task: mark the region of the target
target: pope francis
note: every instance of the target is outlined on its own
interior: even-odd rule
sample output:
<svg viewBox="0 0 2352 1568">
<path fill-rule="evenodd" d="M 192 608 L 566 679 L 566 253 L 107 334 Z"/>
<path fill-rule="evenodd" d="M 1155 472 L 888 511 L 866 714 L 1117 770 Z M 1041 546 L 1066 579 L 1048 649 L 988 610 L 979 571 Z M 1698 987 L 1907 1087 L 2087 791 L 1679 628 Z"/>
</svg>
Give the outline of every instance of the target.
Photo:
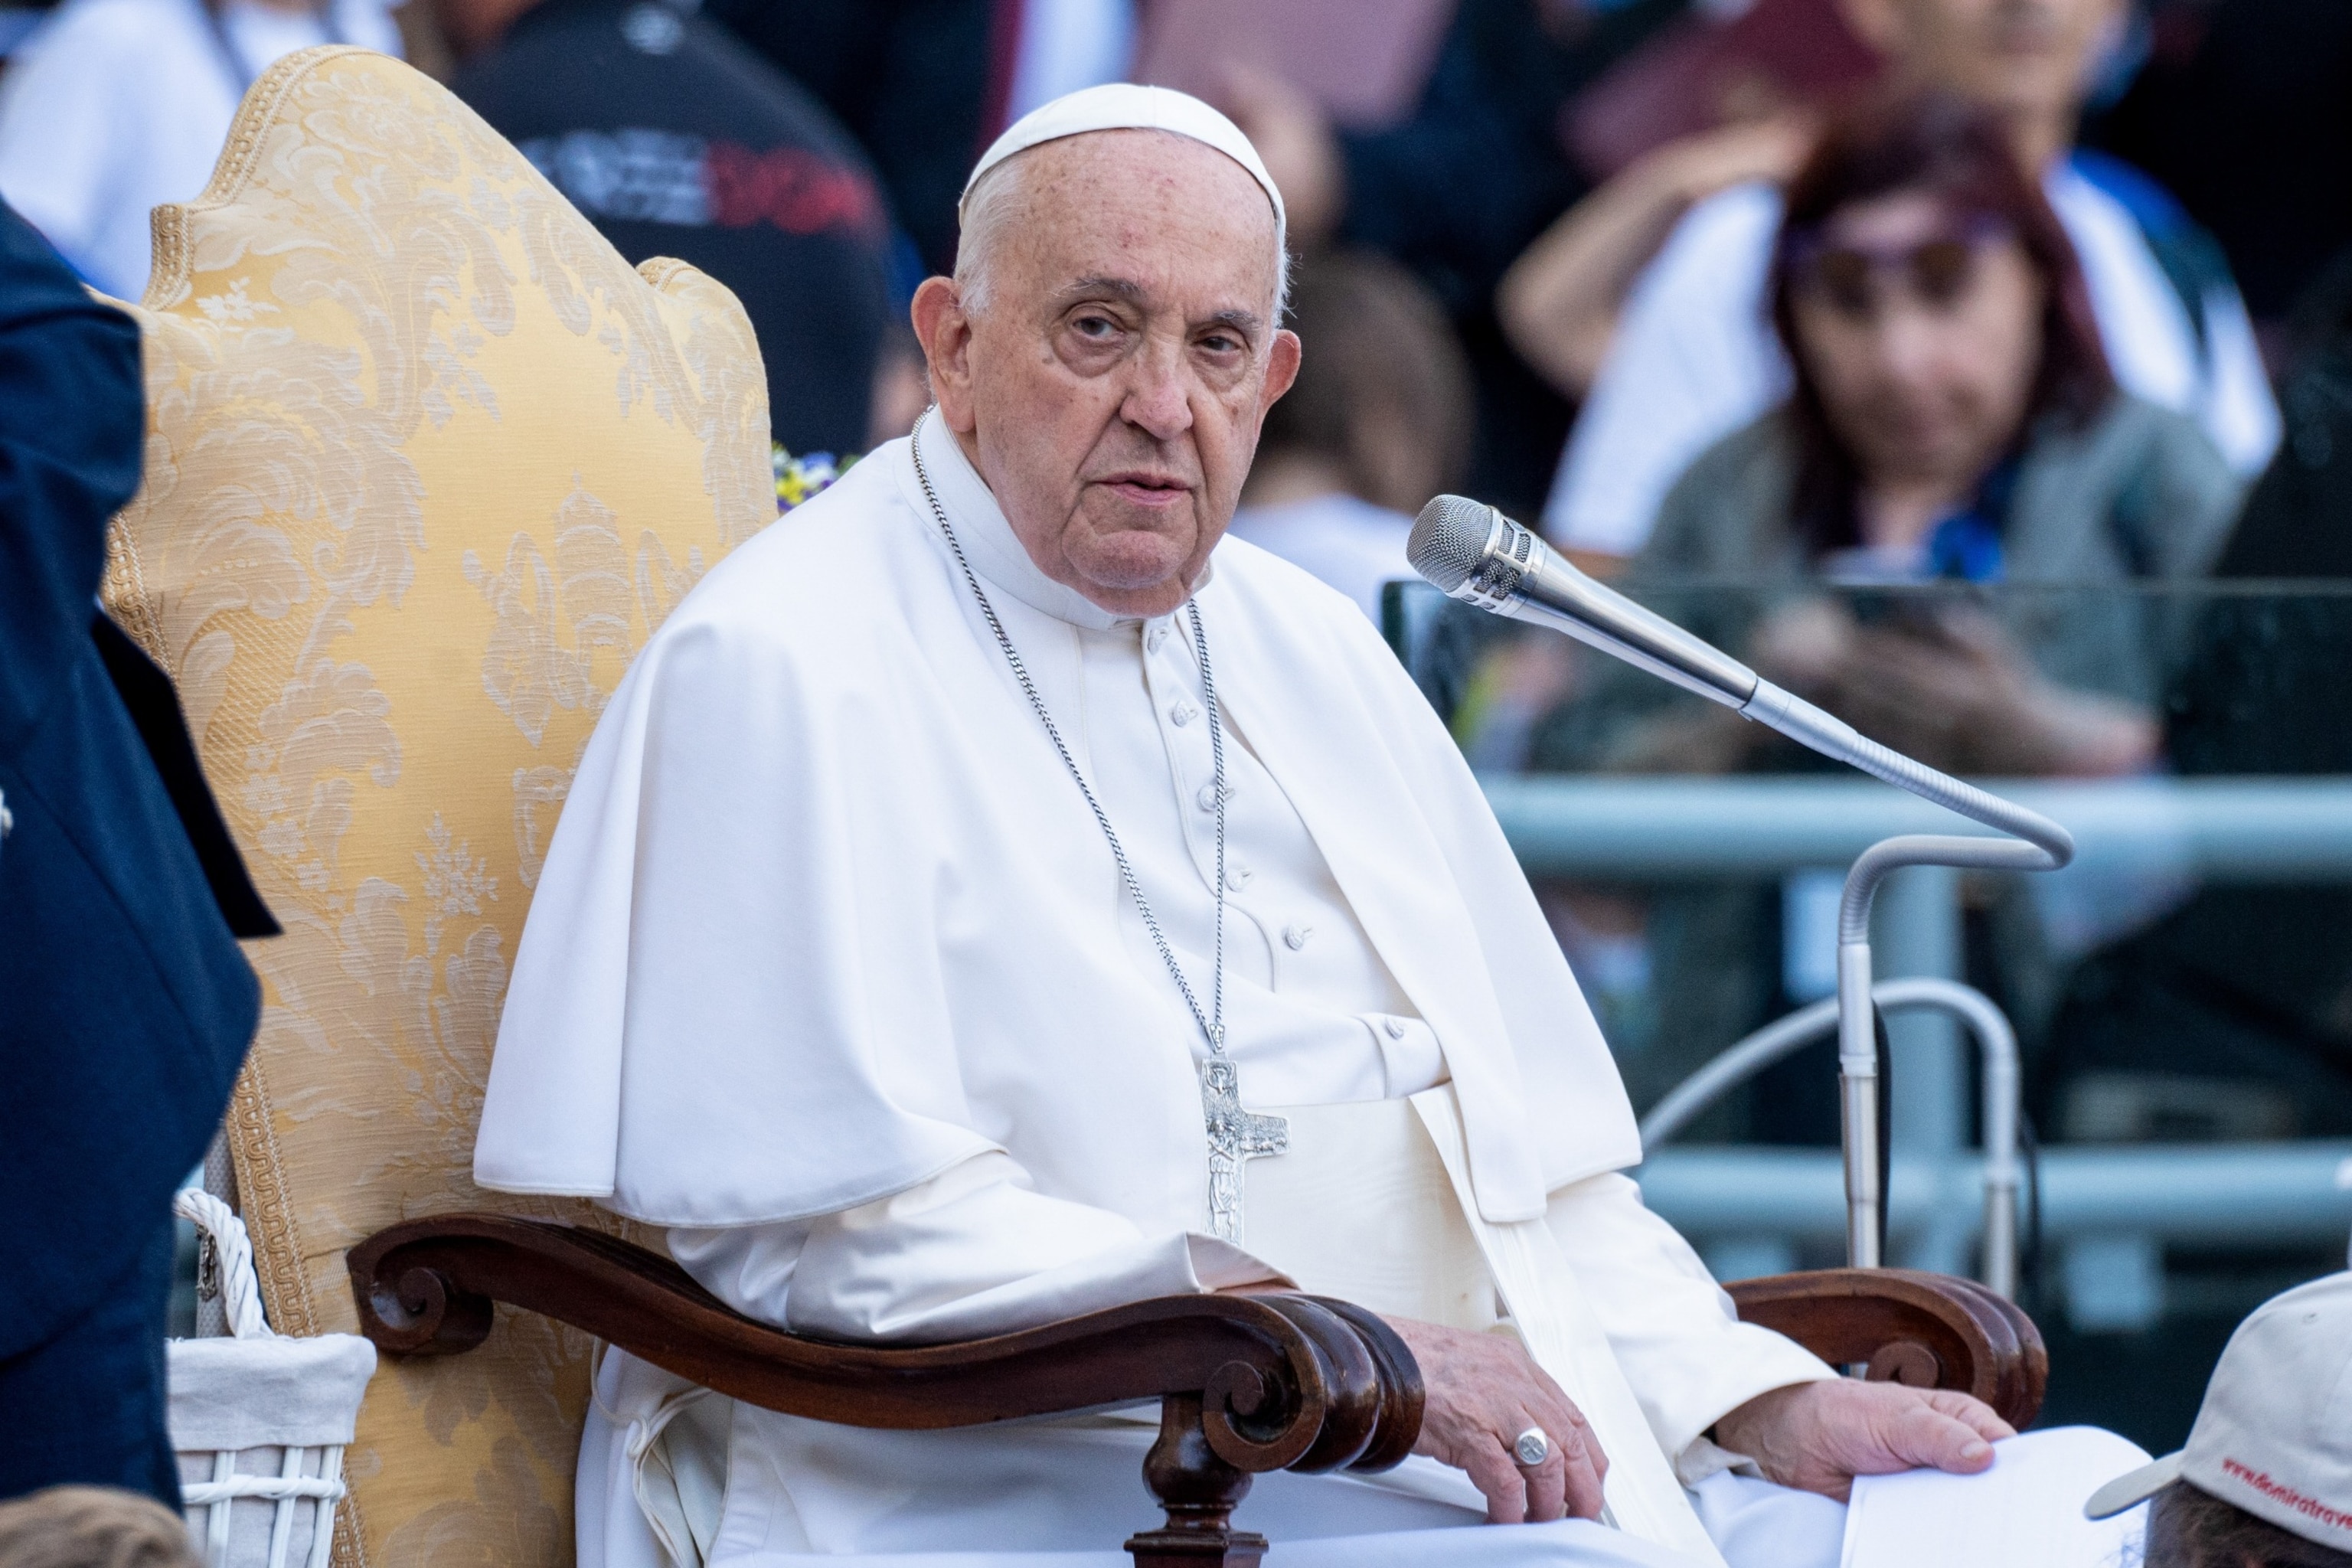
<svg viewBox="0 0 2352 1568">
<path fill-rule="evenodd" d="M 1114 86 L 1048 104 L 989 150 L 966 189 L 957 276 L 927 280 L 912 305 L 938 404 L 913 431 L 714 568 L 651 640 L 603 716 L 563 812 L 515 966 L 476 1158 L 486 1187 L 584 1196 L 656 1226 L 693 1278 L 743 1313 L 816 1336 L 903 1342 L 978 1337 L 1159 1294 L 1300 1285 L 1381 1310 L 1414 1350 L 1430 1391 L 1419 1455 L 1385 1476 L 1262 1477 L 1235 1521 L 1272 1538 L 1274 1563 L 1833 1566 L 1853 1477 L 1918 1467 L 1985 1471 L 2008 1427 L 1971 1398 L 1847 1381 L 1777 1334 L 1739 1323 L 1697 1259 L 1618 1173 L 1640 1158 L 1628 1101 L 1582 998 L 1469 771 L 1422 698 L 1350 601 L 1225 533 L 1266 409 L 1292 383 L 1302 348 L 1281 325 L 1286 271 L 1282 200 L 1247 140 L 1206 105 L 1165 89 Z M 584 1568 L 766 1563 L 812 1554 L 936 1563 L 1125 1563 L 1105 1546 L 1153 1517 L 1137 1477 L 1156 1410 L 945 1434 L 857 1431 L 738 1405 L 616 1352 L 604 1359 L 578 1479 Z"/>
</svg>

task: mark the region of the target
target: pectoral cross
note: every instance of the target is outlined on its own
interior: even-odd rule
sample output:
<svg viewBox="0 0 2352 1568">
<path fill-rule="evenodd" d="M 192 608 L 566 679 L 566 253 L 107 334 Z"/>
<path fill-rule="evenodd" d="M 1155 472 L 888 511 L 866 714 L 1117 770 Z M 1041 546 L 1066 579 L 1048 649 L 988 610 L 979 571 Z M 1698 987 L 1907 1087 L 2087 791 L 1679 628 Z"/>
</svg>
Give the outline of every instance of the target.
<svg viewBox="0 0 2352 1568">
<path fill-rule="evenodd" d="M 1288 1145 L 1287 1121 L 1285 1118 L 1249 1112 L 1238 1100 L 1236 1070 L 1230 1058 L 1213 1057 L 1201 1063 L 1203 1106 L 1209 1149 L 1211 1227 L 1213 1236 L 1238 1244 L 1242 1232 L 1242 1161 L 1285 1153 Z"/>
</svg>

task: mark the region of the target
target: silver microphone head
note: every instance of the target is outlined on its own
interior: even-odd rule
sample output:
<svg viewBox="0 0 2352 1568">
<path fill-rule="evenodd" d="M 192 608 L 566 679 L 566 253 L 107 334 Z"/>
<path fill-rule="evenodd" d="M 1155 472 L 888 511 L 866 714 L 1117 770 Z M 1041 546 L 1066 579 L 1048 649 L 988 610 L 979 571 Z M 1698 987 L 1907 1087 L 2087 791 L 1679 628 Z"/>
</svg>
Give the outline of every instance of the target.
<svg viewBox="0 0 2352 1568">
<path fill-rule="evenodd" d="M 1439 495 L 1427 503 L 1417 517 L 1407 543 L 1408 561 L 1414 570 L 1448 595 L 1493 610 L 1509 599 L 1518 585 L 1518 577 L 1534 558 L 1536 540 L 1530 531 L 1490 506 L 1454 495 Z"/>
<path fill-rule="evenodd" d="M 1407 553 L 1411 566 L 1451 598 L 1507 617 L 1547 625 L 1706 697 L 1734 708 L 1744 707 L 1758 688 L 1758 677 L 1744 665 L 1577 569 L 1525 527 L 1489 506 L 1460 497 L 1441 494 L 1423 508 L 1409 536 Z"/>
<path fill-rule="evenodd" d="M 1459 496 L 1439 494 L 1422 509 L 1411 531 L 1407 546 L 1408 561 L 1416 572 L 1450 596 L 1461 588 L 1480 564 L 1497 514 L 1494 509 Z"/>
</svg>

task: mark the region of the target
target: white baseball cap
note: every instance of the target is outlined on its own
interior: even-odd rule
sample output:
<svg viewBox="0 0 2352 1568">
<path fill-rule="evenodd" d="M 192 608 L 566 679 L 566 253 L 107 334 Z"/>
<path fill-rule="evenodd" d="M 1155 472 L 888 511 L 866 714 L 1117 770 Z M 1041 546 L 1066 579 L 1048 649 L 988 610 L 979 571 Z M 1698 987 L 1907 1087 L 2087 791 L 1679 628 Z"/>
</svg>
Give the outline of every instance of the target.
<svg viewBox="0 0 2352 1568">
<path fill-rule="evenodd" d="M 2084 1510 L 2090 1519 L 2105 1519 L 2137 1504 L 2180 1479 L 2286 1531 L 2337 1551 L 2352 1552 L 2352 1271 L 2327 1276 L 2285 1292 L 2258 1308 L 2233 1333 L 2218 1363 L 2185 1448 L 2114 1480 L 2092 1495 Z"/>
</svg>

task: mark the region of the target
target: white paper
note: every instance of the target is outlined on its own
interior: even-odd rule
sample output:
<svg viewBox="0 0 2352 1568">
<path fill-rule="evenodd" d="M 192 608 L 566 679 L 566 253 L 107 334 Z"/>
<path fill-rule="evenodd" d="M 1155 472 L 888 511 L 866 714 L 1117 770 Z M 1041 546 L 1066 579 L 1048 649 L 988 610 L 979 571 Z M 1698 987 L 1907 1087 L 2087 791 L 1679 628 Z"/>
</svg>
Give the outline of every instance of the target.
<svg viewBox="0 0 2352 1568">
<path fill-rule="evenodd" d="M 1977 1477 L 1925 1470 L 1859 1479 L 1853 1490 L 1840 1568 L 2118 1568 L 2136 1562 L 2147 1510 L 2144 1504 L 2103 1522 L 2085 1520 L 2083 1506 L 2098 1487 L 2151 1460 L 2137 1444 L 2103 1429 L 2079 1426 L 2032 1432 L 1995 1444 L 1995 1467 Z"/>
</svg>

